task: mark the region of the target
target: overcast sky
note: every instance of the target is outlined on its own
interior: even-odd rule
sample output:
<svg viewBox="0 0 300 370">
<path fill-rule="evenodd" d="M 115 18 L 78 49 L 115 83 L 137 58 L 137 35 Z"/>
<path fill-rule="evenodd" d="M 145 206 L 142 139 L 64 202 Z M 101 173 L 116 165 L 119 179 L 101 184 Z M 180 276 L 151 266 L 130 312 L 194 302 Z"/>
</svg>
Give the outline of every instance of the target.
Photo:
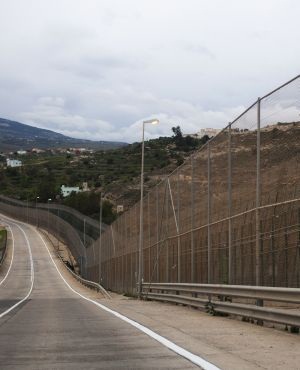
<svg viewBox="0 0 300 370">
<path fill-rule="evenodd" d="M 131 142 L 141 138 L 141 121 L 150 117 L 159 117 L 160 125 L 147 128 L 146 138 L 171 134 L 171 126 L 180 125 L 184 133 L 196 132 L 205 127 L 223 127 L 256 99 L 299 73 L 300 47 L 300 30 L 299 25 L 300 1 L 294 0 L 120 0 L 0 0 L 0 116 L 43 128 L 47 128 L 73 137 L 100 140 L 115 140 Z"/>
</svg>

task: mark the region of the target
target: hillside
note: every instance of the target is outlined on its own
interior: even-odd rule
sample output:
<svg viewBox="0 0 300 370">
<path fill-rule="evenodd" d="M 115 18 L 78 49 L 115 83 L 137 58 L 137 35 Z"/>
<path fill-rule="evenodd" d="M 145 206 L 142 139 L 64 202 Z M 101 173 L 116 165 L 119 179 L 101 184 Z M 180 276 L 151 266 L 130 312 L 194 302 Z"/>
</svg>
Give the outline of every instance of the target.
<svg viewBox="0 0 300 370">
<path fill-rule="evenodd" d="M 5 169 L 5 158 L 2 156 L 2 170 L 0 162 L 0 170 L 1 194 L 24 200 L 28 199 L 34 201 L 36 196 L 39 196 L 41 201 L 47 201 L 48 198 L 55 199 L 60 190 L 62 184 L 70 186 L 82 186 L 82 182 L 87 182 L 90 189 L 95 193 L 103 192 L 107 200 L 111 201 L 114 205 L 122 204 L 126 210 L 133 205 L 139 198 L 141 161 L 141 143 L 135 143 L 115 150 L 102 150 L 91 153 L 65 153 L 49 152 L 37 154 L 33 153 L 21 156 L 13 156 L 22 160 L 23 164 L 21 168 L 11 168 Z M 197 139 L 179 137 L 173 136 L 145 141 L 145 188 L 146 192 L 180 164 L 195 150 L 202 146 L 209 138 Z M 78 205 L 84 203 L 80 197 L 87 197 L 86 193 L 75 197 L 71 201 L 65 200 L 66 204 L 75 208 L 91 216 L 98 212 L 93 209 L 86 211 Z M 85 198 L 86 203 L 100 204 L 92 196 L 90 200 Z"/>
<path fill-rule="evenodd" d="M 0 119 L 0 152 L 6 152 L 19 150 L 21 149 L 26 150 L 38 147 L 43 149 L 60 148 L 65 148 L 74 147 L 72 148 L 84 147 L 90 149 L 96 149 L 101 150 L 111 149 L 127 145 L 126 143 L 105 141 L 95 141 L 71 138 L 50 130 L 42 129 L 21 123 L 1 118 Z"/>
<path fill-rule="evenodd" d="M 139 200 L 140 190 L 141 143 L 135 143 L 118 149 L 79 154 L 55 153 L 30 154 L 22 157 L 23 167 L 19 169 L 13 168 L 5 169 L 0 167 L 1 194 L 20 199 L 34 201 L 37 195 L 44 203 L 49 198 L 55 199 L 62 184 L 72 186 L 81 186 L 83 182 L 87 182 L 91 192 L 81 194 L 64 200 L 64 203 L 92 217 L 98 218 L 99 206 L 99 192 L 104 193 L 105 199 L 115 205 L 123 205 L 126 211 Z M 297 174 L 299 148 L 299 123 L 295 124 L 278 124 L 262 129 L 261 138 L 262 150 L 261 154 L 262 168 L 262 204 L 273 202 L 277 199 L 285 199 L 282 193 L 287 191 L 283 183 L 289 184 L 289 191 L 294 191 L 295 180 L 291 181 Z M 251 208 L 255 202 L 256 142 L 255 131 L 233 132 L 232 141 L 233 150 L 232 157 L 232 189 L 232 212 L 238 212 L 245 208 Z M 177 138 L 175 134 L 173 137 L 163 137 L 145 142 L 145 194 L 206 142 L 207 138 L 199 140 L 188 138 Z M 227 153 L 228 143 L 226 132 L 215 140 L 211 152 L 212 183 L 213 195 L 211 209 L 213 219 L 226 218 L 227 190 Z M 207 151 L 201 151 L 196 154 L 195 183 L 203 189 L 202 196 L 198 199 L 197 214 L 198 219 L 207 217 L 206 209 L 207 167 Z M 180 191 L 185 194 L 187 203 L 190 198 L 190 185 L 191 168 L 188 163 L 179 171 Z M 280 174 L 274 174 L 273 163 L 277 163 Z M 289 143 L 288 150 L 285 143 Z"/>
</svg>

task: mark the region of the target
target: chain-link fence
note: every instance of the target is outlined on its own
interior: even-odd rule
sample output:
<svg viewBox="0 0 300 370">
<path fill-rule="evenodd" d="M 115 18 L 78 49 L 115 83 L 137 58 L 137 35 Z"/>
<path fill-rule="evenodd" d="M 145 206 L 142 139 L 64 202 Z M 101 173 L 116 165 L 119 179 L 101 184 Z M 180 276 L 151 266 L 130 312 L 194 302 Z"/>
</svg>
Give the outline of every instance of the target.
<svg viewBox="0 0 300 370">
<path fill-rule="evenodd" d="M 99 239 L 100 231 L 99 223 L 92 219 L 71 208 L 59 204 L 23 202 L 0 195 L 0 212 L 36 226 L 45 229 L 67 244 L 72 254 L 76 261 L 82 277 L 88 277 L 90 271 L 96 263 L 95 255 L 91 253 L 95 248 L 94 244 L 95 240 Z M 102 224 L 102 233 L 108 225 Z"/>
<path fill-rule="evenodd" d="M 184 282 L 282 286 L 299 287 L 300 265 L 300 76 L 258 100 L 163 181 L 148 193 L 143 202 L 143 243 L 139 245 L 139 203 L 124 214 L 101 236 L 102 242 L 101 271 L 107 271 L 99 277 L 106 287 L 113 290 L 135 294 L 138 284 L 138 255 L 142 253 L 142 279 L 148 282 Z"/>
<path fill-rule="evenodd" d="M 135 205 L 104 230 L 99 237 L 99 224 L 70 209 L 53 205 L 32 205 L 26 209 L 26 203 L 10 204 L 8 198 L 0 197 L 0 210 L 34 224 L 38 217 L 40 225 L 64 238 L 81 267 L 85 277 L 101 283 L 105 288 L 124 293 L 137 294 L 140 267 L 142 280 L 149 282 L 183 282 L 300 287 L 300 75 L 291 81 L 258 100 L 172 173 L 146 195 L 143 200 L 143 242 L 139 243 L 140 225 L 140 202 Z M 139 267 L 139 256 L 142 263 Z"/>
</svg>

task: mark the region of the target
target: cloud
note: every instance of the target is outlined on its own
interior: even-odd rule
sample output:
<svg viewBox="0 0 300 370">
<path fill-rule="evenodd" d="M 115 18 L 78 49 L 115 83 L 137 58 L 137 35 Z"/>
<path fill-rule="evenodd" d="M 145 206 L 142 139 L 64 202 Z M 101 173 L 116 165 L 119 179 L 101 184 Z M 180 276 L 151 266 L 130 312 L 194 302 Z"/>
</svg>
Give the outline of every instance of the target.
<svg viewBox="0 0 300 370">
<path fill-rule="evenodd" d="M 147 136 L 170 135 L 172 126 L 179 124 L 184 132 L 196 132 L 202 127 L 223 127 L 259 96 L 299 73 L 300 49 L 295 47 L 300 38 L 298 23 L 300 3 L 293 0 L 287 2 L 267 0 L 263 2 L 256 0 L 246 4 L 236 0 L 202 2 L 198 0 L 190 0 L 187 4 L 181 0 L 148 1 L 128 0 L 112 0 L 108 2 L 96 0 L 63 0 L 52 2 L 10 0 L 0 2 L 0 116 L 22 121 L 61 132 L 71 136 L 94 139 L 111 139 L 131 142 L 140 139 L 140 125 L 142 120 L 157 115 L 161 120 L 161 124 L 155 128 L 147 127 Z M 291 94 L 291 100 L 295 99 L 299 90 L 295 89 Z"/>
<path fill-rule="evenodd" d="M 183 46 L 183 50 L 199 54 L 199 55 L 208 57 L 213 60 L 216 58 L 216 55 L 208 48 L 202 45 L 198 44 L 190 44 L 188 43 Z"/>
<path fill-rule="evenodd" d="M 54 130 L 65 135 L 77 138 L 84 138 L 94 140 L 120 140 L 128 142 L 139 141 L 141 138 L 141 133 L 142 121 L 154 117 L 160 119 L 160 124 L 157 126 L 146 125 L 145 130 L 145 135 L 147 139 L 154 138 L 160 136 L 170 136 L 172 132 L 171 127 L 180 125 L 184 133 L 194 133 L 205 127 L 217 127 L 222 128 L 233 116 L 238 114 L 244 107 L 238 107 L 221 111 L 217 111 L 205 110 L 200 107 L 184 101 L 165 99 L 160 99 L 150 94 L 145 93 L 141 94 L 136 93 L 135 98 L 129 97 L 134 101 L 139 103 L 138 106 L 143 106 L 142 111 L 147 111 L 146 106 L 148 106 L 149 115 L 142 116 L 142 112 L 137 112 L 134 105 L 126 104 L 116 105 L 120 112 L 124 112 L 124 118 L 127 114 L 127 122 L 114 125 L 103 119 L 96 119 L 69 112 L 66 106 L 65 100 L 61 97 L 41 97 L 31 112 L 24 112 L 19 115 L 19 120 L 40 127 Z M 138 114 L 141 118 L 133 122 L 128 121 L 129 117 Z M 112 107 L 115 103 L 111 101 Z"/>
<path fill-rule="evenodd" d="M 95 140 L 101 140 L 104 134 L 111 131 L 113 127 L 110 123 L 97 119 L 92 119 L 68 112 L 66 108 L 64 99 L 60 97 L 41 97 L 31 112 L 25 112 L 20 114 L 20 119 L 25 122 L 41 128 L 50 129 L 68 136 L 79 138 L 85 138 Z"/>
</svg>

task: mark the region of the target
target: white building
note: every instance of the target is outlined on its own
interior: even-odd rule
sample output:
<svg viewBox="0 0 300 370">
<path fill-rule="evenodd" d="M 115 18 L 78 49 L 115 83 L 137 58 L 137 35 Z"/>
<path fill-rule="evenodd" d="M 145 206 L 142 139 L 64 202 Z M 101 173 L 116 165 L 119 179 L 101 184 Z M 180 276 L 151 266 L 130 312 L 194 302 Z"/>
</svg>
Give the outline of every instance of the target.
<svg viewBox="0 0 300 370">
<path fill-rule="evenodd" d="M 22 161 L 18 160 L 12 159 L 7 158 L 6 160 L 7 164 L 7 167 L 21 167 L 22 165 Z"/>
<path fill-rule="evenodd" d="M 90 191 L 89 187 L 88 186 L 88 182 L 83 182 L 82 185 L 82 191 L 85 192 Z"/>
<path fill-rule="evenodd" d="M 68 196 L 73 192 L 78 193 L 80 192 L 80 188 L 78 187 L 69 187 L 62 185 L 61 188 L 61 190 L 63 197 L 67 197 Z"/>
<path fill-rule="evenodd" d="M 117 210 L 117 214 L 118 213 L 124 212 L 124 206 L 122 205 L 117 205 L 116 212 Z"/>
<path fill-rule="evenodd" d="M 205 129 L 200 129 L 200 131 L 194 134 L 186 134 L 182 135 L 185 137 L 189 136 L 197 139 L 201 139 L 203 137 L 207 135 L 210 138 L 217 135 L 221 130 L 220 129 L 208 128 L 203 128 Z"/>
<path fill-rule="evenodd" d="M 22 150 L 18 150 L 17 153 L 19 155 L 25 155 L 28 153 L 26 151 Z"/>
<path fill-rule="evenodd" d="M 211 137 L 215 136 L 221 131 L 220 129 L 208 128 L 203 128 L 205 129 L 201 129 L 197 134 L 198 138 L 201 138 L 205 136 L 206 135 L 211 138 Z"/>
</svg>

